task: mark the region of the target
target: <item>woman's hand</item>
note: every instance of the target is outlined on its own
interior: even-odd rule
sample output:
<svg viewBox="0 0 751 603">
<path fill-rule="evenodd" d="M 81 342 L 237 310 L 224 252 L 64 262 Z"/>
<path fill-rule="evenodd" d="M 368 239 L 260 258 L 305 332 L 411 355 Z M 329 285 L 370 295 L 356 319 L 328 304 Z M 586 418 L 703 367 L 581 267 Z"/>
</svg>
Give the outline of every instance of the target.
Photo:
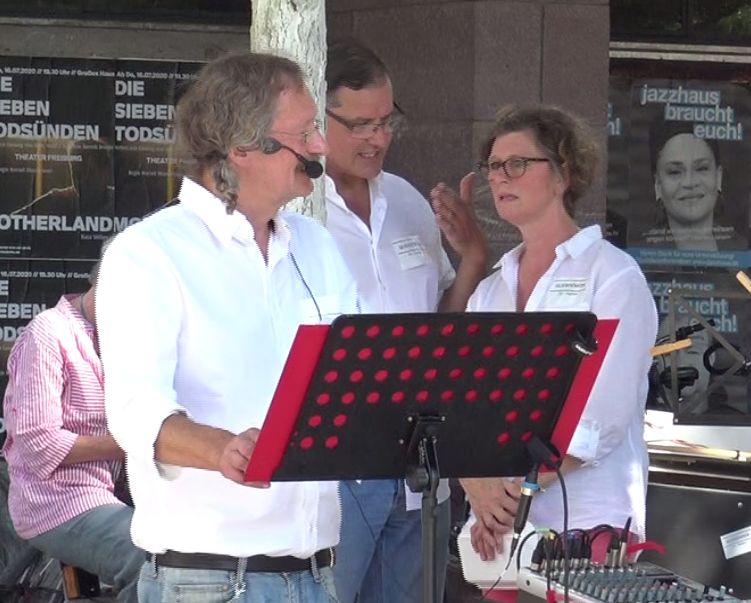
<svg viewBox="0 0 751 603">
<path fill-rule="evenodd" d="M 504 535 L 511 531 L 518 506 L 518 501 L 521 494 L 520 480 L 516 479 L 512 480 L 500 478 L 468 478 L 460 481 L 477 520 L 471 531 L 473 547 L 483 560 L 493 559 L 496 552 L 501 553 Z"/>
</svg>

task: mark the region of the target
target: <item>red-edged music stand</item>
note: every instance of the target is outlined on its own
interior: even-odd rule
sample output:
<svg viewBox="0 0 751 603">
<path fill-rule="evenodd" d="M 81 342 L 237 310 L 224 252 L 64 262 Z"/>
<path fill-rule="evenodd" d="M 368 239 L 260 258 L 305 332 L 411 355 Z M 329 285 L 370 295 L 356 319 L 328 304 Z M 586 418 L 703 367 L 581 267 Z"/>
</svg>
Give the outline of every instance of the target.
<svg viewBox="0 0 751 603">
<path fill-rule="evenodd" d="M 435 495 L 440 477 L 474 477 L 526 475 L 533 463 L 526 444 L 534 435 L 565 453 L 616 328 L 617 320 L 598 321 L 592 313 L 578 312 L 531 313 L 388 314 L 339 316 L 331 325 L 300 326 L 246 472 L 248 482 L 408 478 L 411 489 L 423 492 L 424 601 L 434 602 L 436 589 L 434 565 Z"/>
</svg>

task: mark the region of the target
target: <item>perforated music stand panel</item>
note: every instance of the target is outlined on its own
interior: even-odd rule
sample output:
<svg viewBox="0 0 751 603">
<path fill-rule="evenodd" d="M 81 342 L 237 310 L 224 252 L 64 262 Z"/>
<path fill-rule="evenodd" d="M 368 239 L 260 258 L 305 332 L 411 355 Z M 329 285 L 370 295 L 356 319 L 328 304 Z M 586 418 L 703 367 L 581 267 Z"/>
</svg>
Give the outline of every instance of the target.
<svg viewBox="0 0 751 603">
<path fill-rule="evenodd" d="M 562 452 L 566 450 L 618 321 L 600 321 L 597 334 L 599 350 L 585 359 L 573 350 L 571 343 L 592 338 L 597 320 L 592 313 L 500 313 L 343 315 L 330 326 L 300 327 L 246 474 L 247 481 L 403 478 L 406 471 L 406 450 L 418 416 L 440 417 L 442 421 L 437 444 L 441 477 L 521 475 L 532 466 L 525 444 L 534 434 L 557 445 Z"/>
</svg>

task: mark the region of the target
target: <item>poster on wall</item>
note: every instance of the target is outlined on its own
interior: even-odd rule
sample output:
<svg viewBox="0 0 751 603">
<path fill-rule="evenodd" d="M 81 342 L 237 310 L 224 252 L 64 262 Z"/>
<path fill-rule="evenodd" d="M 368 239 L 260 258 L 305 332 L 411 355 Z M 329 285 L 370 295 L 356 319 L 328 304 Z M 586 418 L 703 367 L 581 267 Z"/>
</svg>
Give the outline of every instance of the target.
<svg viewBox="0 0 751 603">
<path fill-rule="evenodd" d="M 748 373 L 723 374 L 733 363 L 734 353 L 723 348 L 716 335 L 725 339 L 741 358 L 751 357 L 751 298 L 738 284 L 734 275 L 738 270 L 751 268 L 749 232 L 749 204 L 751 200 L 751 91 L 741 84 L 691 79 L 646 79 L 620 72 L 611 76 L 608 115 L 607 239 L 633 256 L 640 264 L 652 290 L 660 317 L 658 343 L 668 341 L 695 328 L 699 317 L 716 323 L 711 329 L 699 329 L 689 335 L 693 346 L 672 356 L 656 358 L 650 377 L 650 403 L 666 411 L 665 402 L 672 393 L 679 402 L 676 420 L 704 424 L 751 424 Z M 679 377 L 678 392 L 666 391 L 674 368 Z M 685 304 L 671 304 L 670 290 L 683 291 Z M 675 323 L 670 325 L 671 305 Z"/>
<path fill-rule="evenodd" d="M 629 123 L 630 79 L 612 76 L 610 80 L 608 107 L 608 122 L 607 126 L 608 138 L 608 167 L 606 213 L 606 238 L 617 247 L 625 248 L 627 244 L 628 221 L 623 213 L 623 208 L 628 208 L 629 180 L 628 143 L 629 135 Z"/>
<path fill-rule="evenodd" d="M 172 155 L 173 132 L 170 123 L 181 85 L 190 80 L 198 65 L 194 63 L 172 63 L 149 61 L 121 61 L 0 57 L 0 234 L 0 258 L 34 258 L 95 259 L 102 241 L 176 194 L 176 160 Z"/>
<path fill-rule="evenodd" d="M 102 242 L 176 196 L 180 166 L 173 149 L 174 134 L 171 125 L 176 100 L 200 67 L 199 63 L 162 61 L 0 57 L 0 397 L 7 381 L 6 364 L 10 349 L 27 322 L 39 312 L 56 304 L 61 294 L 84 291 L 89 270 L 98 256 Z"/>
<path fill-rule="evenodd" d="M 645 273 L 655 300 L 659 316 L 658 343 L 688 338 L 692 345 L 671 355 L 656 357 L 650 380 L 651 404 L 663 410 L 669 409 L 668 400 L 678 400 L 676 417 L 679 422 L 690 423 L 751 424 L 751 382 L 745 360 L 735 369 L 737 358 L 751 359 L 751 296 L 737 281 L 732 271 L 714 268 L 701 272 L 681 272 L 673 270 L 647 270 Z M 672 387 L 670 372 L 674 367 L 678 378 L 678 392 L 668 392 Z M 709 322 L 711 328 L 705 328 L 697 317 Z"/>
<path fill-rule="evenodd" d="M 609 184 L 608 208 L 611 216 L 621 220 L 620 243 L 644 266 L 734 267 L 749 267 L 749 214 L 751 110 L 751 93 L 742 85 L 720 82 L 661 80 L 634 80 L 630 84 L 627 108 L 625 102 L 626 86 L 611 86 L 611 106 L 619 109 L 622 129 L 610 132 L 610 145 L 615 151 L 608 175 L 628 172 L 627 182 L 617 178 Z"/>
</svg>

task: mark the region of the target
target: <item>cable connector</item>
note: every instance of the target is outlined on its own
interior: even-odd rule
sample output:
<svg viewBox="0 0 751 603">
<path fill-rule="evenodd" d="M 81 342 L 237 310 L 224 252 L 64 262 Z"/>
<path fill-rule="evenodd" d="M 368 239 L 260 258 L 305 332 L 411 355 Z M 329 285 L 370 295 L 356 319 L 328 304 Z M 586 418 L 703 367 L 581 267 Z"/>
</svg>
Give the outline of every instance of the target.
<svg viewBox="0 0 751 603">
<path fill-rule="evenodd" d="M 617 567 L 620 551 L 620 536 L 614 533 L 611 536 L 604 564 L 606 568 L 612 568 Z"/>
<path fill-rule="evenodd" d="M 530 569 L 534 572 L 538 572 L 542 568 L 544 560 L 544 556 L 545 538 L 540 538 L 532 554 L 530 561 Z"/>
</svg>

